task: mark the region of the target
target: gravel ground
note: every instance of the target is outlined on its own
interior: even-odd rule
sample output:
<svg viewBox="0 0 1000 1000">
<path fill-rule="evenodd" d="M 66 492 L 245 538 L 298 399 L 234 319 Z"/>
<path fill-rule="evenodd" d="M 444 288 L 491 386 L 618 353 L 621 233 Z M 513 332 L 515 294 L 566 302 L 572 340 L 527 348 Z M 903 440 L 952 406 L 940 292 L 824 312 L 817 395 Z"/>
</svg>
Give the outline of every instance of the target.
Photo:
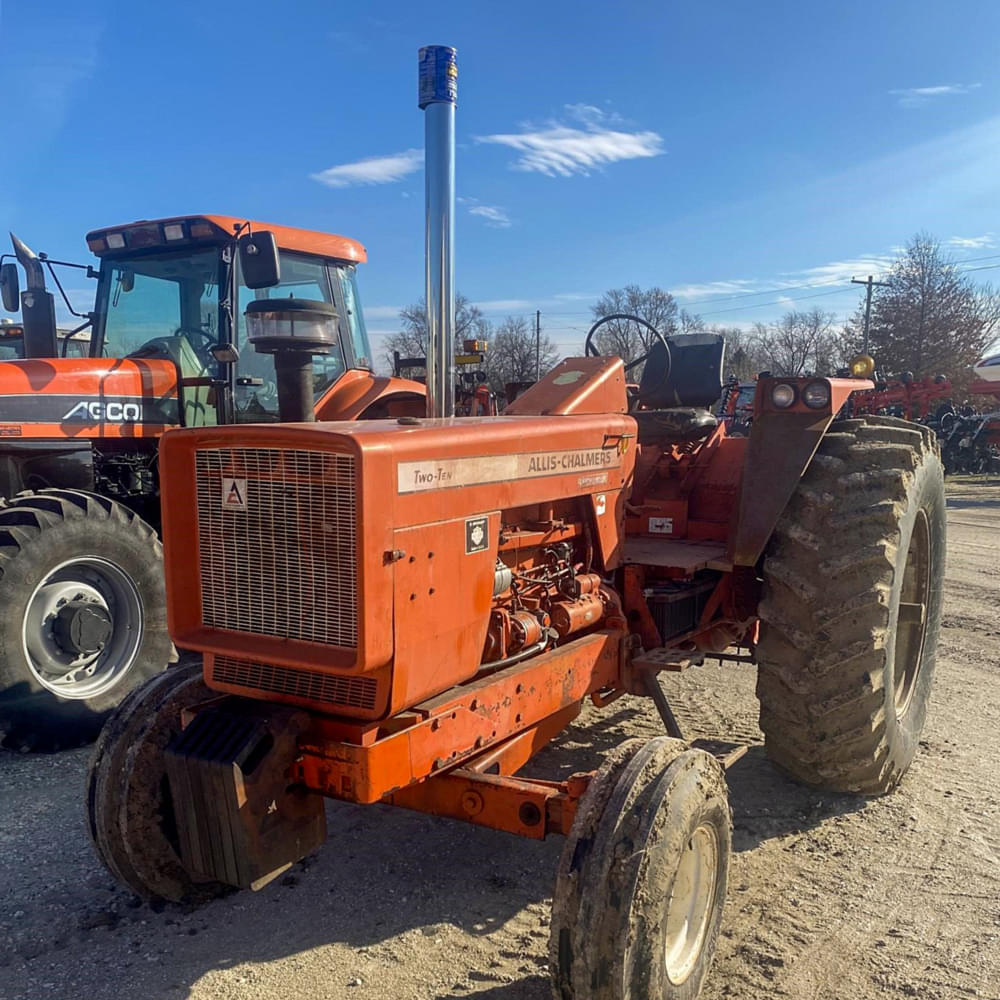
<svg viewBox="0 0 1000 1000">
<path fill-rule="evenodd" d="M 329 841 L 322 851 L 258 894 L 238 894 L 197 909 L 149 909 L 118 888 L 94 859 L 83 825 L 81 798 L 87 750 L 48 756 L 0 755 L 0 998 L 105 1000 L 350 998 L 549 1000 L 546 960 L 550 895 L 560 842 L 535 843 L 398 810 L 329 805 Z M 664 680 L 686 732 L 748 741 L 752 749 L 729 773 L 735 828 L 728 900 L 720 944 L 703 998 L 826 1000 L 837 998 L 1000 998 L 1000 734 L 1000 484 L 951 486 L 946 604 L 937 679 L 920 754 L 897 793 L 878 802 L 818 794 L 792 784 L 771 769 L 759 744 L 752 666 L 704 667 Z M 625 738 L 662 732 L 647 702 L 624 698 L 603 712 L 589 711 L 536 765 L 538 772 L 556 776 L 596 765 L 603 751 Z"/>
</svg>

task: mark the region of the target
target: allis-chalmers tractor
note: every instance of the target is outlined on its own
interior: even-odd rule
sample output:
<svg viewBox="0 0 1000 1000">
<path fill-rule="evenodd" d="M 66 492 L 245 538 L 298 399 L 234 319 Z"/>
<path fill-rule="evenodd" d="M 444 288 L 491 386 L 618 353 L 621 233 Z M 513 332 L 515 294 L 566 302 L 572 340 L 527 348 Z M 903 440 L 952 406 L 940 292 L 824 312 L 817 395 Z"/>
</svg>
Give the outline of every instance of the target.
<svg viewBox="0 0 1000 1000">
<path fill-rule="evenodd" d="M 162 438 L 160 473 L 170 629 L 177 644 L 201 657 L 172 667 L 130 694 L 108 720 L 93 750 L 86 797 L 90 832 L 100 858 L 115 878 L 145 899 L 197 902 L 238 887 L 258 889 L 325 841 L 324 797 L 355 803 L 386 803 L 533 838 L 567 836 L 556 879 L 551 926 L 551 969 L 560 1000 L 694 1000 L 711 963 L 726 895 L 732 826 L 724 770 L 741 748 L 685 743 L 657 675 L 715 655 L 757 662 L 761 726 L 771 758 L 793 777 L 822 788 L 876 795 L 893 789 L 914 758 L 928 702 L 940 622 L 945 545 L 944 475 L 930 429 L 892 418 L 835 419 L 852 392 L 872 388 L 868 379 L 759 378 L 749 436 L 732 438 L 711 410 L 722 390 L 724 340 L 710 334 L 653 338 L 634 390 L 621 358 L 596 356 L 592 328 L 585 357 L 566 359 L 494 417 L 453 418 L 447 394 L 450 293 L 450 239 L 437 236 L 439 186 L 453 191 L 453 169 L 436 165 L 433 123 L 455 132 L 447 109 L 428 118 L 428 415 L 365 421 L 202 427 L 168 431 Z M 652 697 L 669 735 L 615 746 L 598 770 L 553 782 L 517 773 L 573 720 L 587 699 L 602 707 L 627 692 Z M 322 315 L 296 332 L 296 318 L 313 307 L 290 300 L 246 308 L 253 342 L 277 353 L 324 343 Z M 453 50 L 423 50 L 433 82 L 428 102 L 453 102 Z M 286 412 L 308 410 L 307 382 L 280 384 Z"/>
<path fill-rule="evenodd" d="M 311 299 L 335 316 L 335 329 L 312 368 L 309 399 L 320 419 L 350 419 L 424 412 L 424 388 L 411 382 L 373 376 L 370 348 L 357 296 L 355 266 L 366 259 L 365 248 L 350 238 L 259 223 L 206 214 L 142 222 L 90 232 L 87 245 L 101 260 L 92 326 L 57 341 L 52 296 L 45 288 L 45 261 L 15 239 L 15 249 L 26 273 L 19 341 L 28 358 L 0 364 L 0 624 L 0 735 L 7 744 L 22 748 L 73 744 L 95 735 L 106 714 L 136 683 L 163 669 L 174 655 L 167 629 L 159 533 L 161 477 L 156 456 L 159 437 L 168 428 L 279 420 L 278 382 L 298 377 L 295 363 L 280 370 L 247 346 L 243 312 L 247 304 L 276 296 Z M 18 267 L 11 262 L 3 267 L 4 306 L 18 306 Z M 268 271 L 266 289 L 248 274 Z M 87 357 L 77 356 L 78 345 L 88 345 Z"/>
<path fill-rule="evenodd" d="M 731 823 L 722 766 L 714 755 L 669 736 L 617 746 L 598 772 L 555 782 L 515 776 L 522 765 L 572 721 L 587 698 L 604 706 L 626 692 L 652 695 L 672 736 L 680 736 L 656 675 L 741 646 L 751 650 L 759 668 L 760 721 L 771 758 L 791 775 L 822 788 L 879 795 L 895 787 L 915 755 L 928 700 L 940 619 L 945 537 L 942 469 L 930 430 L 892 418 L 833 419 L 850 393 L 871 383 L 827 378 L 760 379 L 750 436 L 732 439 L 709 409 L 721 390 L 723 339 L 699 334 L 654 342 L 634 396 L 619 358 L 566 359 L 497 417 L 215 427 L 170 431 L 161 442 L 161 470 L 170 622 L 175 641 L 204 659 L 172 668 L 129 696 L 109 720 L 95 748 L 87 794 L 90 830 L 100 856 L 114 876 L 145 899 L 203 901 L 234 886 L 256 889 L 324 842 L 324 796 L 357 803 L 389 803 L 528 836 L 567 835 L 555 888 L 551 957 L 558 995 L 565 998 L 694 997 L 711 960 L 726 892 Z"/>
</svg>

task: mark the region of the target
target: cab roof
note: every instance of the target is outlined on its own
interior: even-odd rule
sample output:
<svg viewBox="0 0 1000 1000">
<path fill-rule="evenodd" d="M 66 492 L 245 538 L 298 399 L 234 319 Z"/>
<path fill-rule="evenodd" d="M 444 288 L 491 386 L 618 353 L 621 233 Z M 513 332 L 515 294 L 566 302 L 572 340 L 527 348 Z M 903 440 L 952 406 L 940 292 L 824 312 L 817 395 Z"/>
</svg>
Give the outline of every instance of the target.
<svg viewBox="0 0 1000 1000">
<path fill-rule="evenodd" d="M 280 249 L 351 262 L 362 263 L 367 261 L 367 252 L 362 244 L 344 236 L 215 214 L 201 214 L 149 220 L 138 220 L 123 225 L 106 227 L 91 231 L 86 238 L 93 252 L 100 256 L 110 253 L 121 253 L 137 248 L 148 249 L 152 246 L 171 245 L 170 241 L 150 241 L 148 233 L 151 229 L 173 223 L 186 223 L 186 232 L 193 223 L 208 223 L 215 231 L 212 236 L 192 237 L 190 241 L 212 240 L 220 243 L 234 234 L 235 228 L 248 223 L 253 231 L 269 231 L 273 233 Z M 110 233 L 125 233 L 126 247 L 117 251 L 95 246 Z M 130 243 L 129 235 L 132 231 L 145 234 L 143 242 Z"/>
</svg>

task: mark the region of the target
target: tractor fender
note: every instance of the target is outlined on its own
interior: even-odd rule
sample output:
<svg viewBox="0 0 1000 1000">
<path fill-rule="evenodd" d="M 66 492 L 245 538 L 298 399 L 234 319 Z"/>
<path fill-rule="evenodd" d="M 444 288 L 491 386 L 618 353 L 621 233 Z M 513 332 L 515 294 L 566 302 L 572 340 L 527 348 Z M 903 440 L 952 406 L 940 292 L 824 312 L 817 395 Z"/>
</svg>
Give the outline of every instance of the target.
<svg viewBox="0 0 1000 1000">
<path fill-rule="evenodd" d="M 831 405 L 821 410 L 808 410 L 798 406 L 793 410 L 779 410 L 768 404 L 771 386 L 778 381 L 798 383 L 806 379 L 761 378 L 758 384 L 754 418 L 750 428 L 735 529 L 731 534 L 730 559 L 734 565 L 751 567 L 757 564 L 782 514 L 835 417 L 853 392 L 872 388 L 872 383 L 865 380 L 830 379 Z"/>
<path fill-rule="evenodd" d="M 394 417 L 406 415 L 426 416 L 426 391 L 424 385 L 410 380 L 396 377 L 377 376 L 367 370 L 348 370 L 316 403 L 316 419 L 322 421 L 359 419 L 365 416 L 379 416 Z"/>
</svg>

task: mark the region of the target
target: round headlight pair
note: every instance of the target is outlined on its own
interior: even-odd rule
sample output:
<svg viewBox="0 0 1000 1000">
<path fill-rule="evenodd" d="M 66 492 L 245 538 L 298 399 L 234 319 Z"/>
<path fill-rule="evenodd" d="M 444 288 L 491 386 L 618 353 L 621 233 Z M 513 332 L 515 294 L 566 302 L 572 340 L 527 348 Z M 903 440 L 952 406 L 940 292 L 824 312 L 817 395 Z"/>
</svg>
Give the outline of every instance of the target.
<svg viewBox="0 0 1000 1000">
<path fill-rule="evenodd" d="M 815 381 L 807 384 L 802 391 L 802 400 L 810 409 L 822 409 L 829 405 L 831 397 L 829 384 L 825 381 Z M 778 383 L 771 389 L 771 402 L 778 409 L 788 409 L 795 403 L 797 396 L 795 387 L 788 383 Z"/>
</svg>

